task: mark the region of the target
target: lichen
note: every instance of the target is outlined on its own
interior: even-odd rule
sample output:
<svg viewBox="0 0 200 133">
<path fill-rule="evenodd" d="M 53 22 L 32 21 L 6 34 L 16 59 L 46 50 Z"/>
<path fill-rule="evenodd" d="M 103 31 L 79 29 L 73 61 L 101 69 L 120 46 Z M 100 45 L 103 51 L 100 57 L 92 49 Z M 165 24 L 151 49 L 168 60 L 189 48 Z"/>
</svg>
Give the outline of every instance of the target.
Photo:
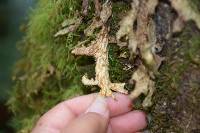
<svg viewBox="0 0 200 133">
<path fill-rule="evenodd" d="M 129 48 L 130 48 L 132 53 L 135 54 L 136 52 L 137 45 L 136 41 L 135 37 L 134 39 L 135 34 L 133 30 L 133 25 L 137 17 L 138 8 L 139 4 L 139 1 L 135 0 L 137 1 L 133 1 L 131 4 L 132 7 L 130 11 L 128 11 L 127 15 L 121 20 L 119 24 L 120 26 L 120 28 L 116 34 L 116 38 L 119 46 L 124 46 L 121 43 L 120 39 L 125 36 L 127 36 L 127 37 L 129 41 Z"/>
<path fill-rule="evenodd" d="M 130 97 L 134 99 L 138 97 L 142 94 L 148 95 L 147 96 L 143 103 L 144 107 L 150 106 L 152 105 L 151 98 L 155 89 L 154 84 L 153 80 L 152 82 L 153 77 L 154 77 L 152 73 L 156 72 L 158 69 L 163 59 L 155 53 L 154 47 L 158 47 L 156 45 L 156 40 L 155 25 L 153 21 L 149 18 L 151 14 L 153 14 L 158 3 L 158 1 L 156 0 L 151 1 L 149 0 L 144 0 L 140 1 L 136 0 L 133 0 L 131 4 L 132 7 L 125 17 L 123 17 L 119 24 L 120 28 L 116 34 L 116 38 L 119 46 L 123 46 L 120 39 L 125 36 L 128 41 L 128 47 L 130 51 L 131 55 L 131 58 L 135 59 L 137 55 L 138 56 L 141 56 L 141 60 L 142 60 L 138 68 L 138 71 L 134 72 L 132 78 L 136 83 L 136 85 L 133 91 L 131 92 Z M 134 29 L 134 24 L 136 20 L 137 22 L 136 29 Z"/>
<path fill-rule="evenodd" d="M 92 36 L 92 34 L 94 34 L 95 29 L 99 28 L 104 24 L 107 22 L 110 17 L 112 13 L 112 7 L 111 2 L 105 2 L 107 3 L 103 4 L 102 9 L 99 14 L 100 14 L 100 20 L 97 19 L 99 19 L 98 16 L 95 16 L 93 19 L 92 23 L 84 30 L 84 34 L 87 36 Z"/>
<path fill-rule="evenodd" d="M 154 106 L 145 109 L 151 112 L 153 121 L 149 124 L 153 132 L 182 131 L 183 127 L 185 121 L 178 125 L 178 118 L 174 115 L 169 110 L 181 111 L 173 106 L 171 101 L 176 102 L 178 97 L 187 101 L 184 107 L 198 108 L 197 104 L 192 102 L 191 99 L 199 99 L 196 95 L 192 98 L 193 93 L 200 92 L 196 89 L 192 89 L 188 97 L 184 95 L 183 91 L 179 91 L 181 87 L 186 87 L 181 85 L 184 81 L 189 82 L 182 77 L 188 77 L 188 73 L 197 73 L 199 68 L 199 32 L 193 22 L 198 26 L 197 21 L 195 17 L 184 19 L 184 24 L 181 18 L 178 24 L 183 24 L 183 27 L 179 29 L 180 33 L 172 35 L 171 24 L 174 18 L 173 14 L 180 16 L 185 12 L 199 10 L 199 7 L 193 8 L 189 7 L 179 10 L 180 6 L 172 5 L 175 10 L 171 10 L 170 2 L 154 0 L 135 0 L 131 1 L 127 0 L 110 2 L 105 0 L 101 1 L 95 0 L 84 0 L 83 2 L 79 0 L 39 0 L 36 8 L 31 11 L 28 24 L 27 25 L 26 34 L 19 47 L 22 53 L 22 57 L 16 64 L 13 76 L 14 84 L 14 89 L 8 102 L 9 107 L 14 115 L 14 119 L 12 123 L 19 132 L 29 132 L 37 120 L 41 115 L 60 101 L 79 95 L 97 92 L 101 89 L 106 91 L 112 88 L 108 85 L 117 85 L 125 92 L 124 88 L 128 87 L 131 92 L 130 96 L 134 99 L 143 100 L 143 107 Z M 198 82 L 193 82 L 192 76 L 191 88 L 199 88 Z M 199 3 L 197 0 L 188 1 L 186 2 L 193 6 L 192 1 Z M 160 67 L 162 61 L 161 55 L 166 57 L 163 63 Z M 104 56 L 104 61 L 100 62 L 100 55 Z M 192 121 L 194 117 L 190 120 L 194 127 L 197 125 Z M 80 55 L 87 55 L 85 56 L 75 56 L 71 52 Z M 85 51 L 93 46 L 93 51 Z M 104 91 L 105 95 L 109 96 L 112 94 Z M 94 85 L 97 87 L 86 86 L 82 84 Z M 105 48 L 102 51 L 98 49 L 101 46 Z M 188 30 L 188 25 L 192 25 L 192 28 Z M 103 81 L 104 85 L 100 84 L 98 81 Z M 162 10 L 161 14 L 156 13 Z M 84 52 L 79 50 L 84 48 Z M 83 76 L 87 71 L 87 76 Z M 107 77 L 102 80 L 102 76 Z M 198 110 L 194 112 L 198 115 Z M 111 4 L 113 8 L 111 13 Z M 109 2 L 106 6 L 104 3 Z M 167 2 L 167 4 L 159 4 Z M 101 74 L 98 78 L 99 72 Z M 54 37 L 57 32 L 58 34 Z M 88 80 L 94 78 L 96 79 Z"/>
<path fill-rule="evenodd" d="M 80 17 L 77 15 L 75 15 L 75 18 L 69 19 L 66 20 L 61 23 L 63 24 L 61 24 L 64 29 L 59 30 L 54 36 L 54 37 L 58 37 L 59 36 L 68 34 L 68 33 L 76 31 L 78 27 L 79 27 L 82 22 L 82 17 Z"/>
<path fill-rule="evenodd" d="M 131 99 L 135 99 L 139 97 L 141 94 L 145 94 L 146 96 L 144 100 L 142 105 L 144 106 L 142 107 L 148 107 L 152 106 L 152 96 L 155 90 L 155 88 L 153 80 L 151 80 L 150 75 L 149 77 L 148 72 L 144 65 L 140 65 L 137 70 L 133 73 L 132 77 L 132 80 L 136 81 L 135 82 L 135 86 L 134 90 L 130 95 Z"/>
<path fill-rule="evenodd" d="M 92 26 L 88 27 L 94 30 L 86 30 L 93 34 L 95 28 L 99 28 L 101 26 L 102 29 L 100 31 L 97 35 L 96 39 L 89 44 L 89 46 L 78 46 L 71 52 L 76 55 L 81 55 L 94 56 L 96 61 L 95 72 L 95 79 L 88 79 L 87 75 L 84 75 L 82 78 L 82 83 L 85 85 L 97 85 L 101 88 L 100 93 L 101 95 L 106 96 L 112 96 L 113 98 L 116 97 L 112 94 L 112 90 L 118 92 L 127 94 L 127 92 L 124 88 L 125 83 L 111 83 L 109 76 L 108 65 L 109 67 L 108 54 L 108 50 L 107 46 L 109 42 L 108 28 L 107 28 L 105 23 L 106 23 L 108 19 L 111 15 L 111 11 L 112 7 L 111 8 L 111 3 L 107 2 L 106 1 L 100 13 L 100 19 L 97 23 L 100 25 L 97 25 L 93 23 L 91 24 Z M 88 32 L 85 32 L 86 36 L 88 35 Z"/>
<path fill-rule="evenodd" d="M 181 23 L 181 21 L 186 21 L 193 20 L 196 24 L 199 29 L 200 29 L 200 15 L 198 9 L 197 10 L 194 6 L 193 7 L 194 3 L 188 0 L 170 0 L 172 7 L 174 7 L 174 8 L 177 12 L 179 16 L 178 17 L 174 24 L 174 29 L 175 27 L 174 31 L 176 32 L 180 32 L 181 31 L 183 27 Z"/>
</svg>

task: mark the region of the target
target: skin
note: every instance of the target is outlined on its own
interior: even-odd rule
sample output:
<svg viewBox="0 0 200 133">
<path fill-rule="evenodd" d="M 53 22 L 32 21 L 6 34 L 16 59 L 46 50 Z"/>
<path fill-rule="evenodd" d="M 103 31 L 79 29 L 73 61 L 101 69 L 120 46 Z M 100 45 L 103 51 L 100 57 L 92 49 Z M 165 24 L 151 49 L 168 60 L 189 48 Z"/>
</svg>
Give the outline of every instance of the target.
<svg viewBox="0 0 200 133">
<path fill-rule="evenodd" d="M 32 131 L 32 133 L 72 133 L 70 132 L 77 133 L 83 132 L 86 133 L 135 133 L 146 127 L 147 123 L 146 122 L 146 117 L 144 113 L 140 111 L 136 110 L 132 111 L 132 103 L 128 96 L 120 94 L 115 94 L 117 101 L 110 98 L 103 98 L 98 96 L 98 94 L 92 94 L 88 95 L 82 96 L 62 102 L 57 105 L 50 110 L 41 117 L 38 121 L 35 127 Z"/>
</svg>

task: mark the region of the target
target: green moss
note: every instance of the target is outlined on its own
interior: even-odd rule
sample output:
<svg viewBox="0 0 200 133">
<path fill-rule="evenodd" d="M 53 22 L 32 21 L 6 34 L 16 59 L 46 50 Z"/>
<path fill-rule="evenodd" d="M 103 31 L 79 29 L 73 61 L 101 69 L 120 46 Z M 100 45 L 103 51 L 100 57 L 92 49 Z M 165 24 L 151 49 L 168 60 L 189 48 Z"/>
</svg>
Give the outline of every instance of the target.
<svg viewBox="0 0 200 133">
<path fill-rule="evenodd" d="M 76 32 L 70 33 L 68 35 L 56 38 L 53 37 L 55 33 L 61 29 L 61 23 L 66 19 L 74 17 L 76 10 L 81 11 L 81 0 L 39 0 L 35 9 L 31 11 L 29 23 L 27 25 L 26 35 L 19 46 L 22 53 L 22 57 L 17 63 L 13 74 L 14 84 L 14 89 L 8 102 L 9 108 L 15 114 L 12 124 L 18 131 L 24 133 L 29 132 L 39 117 L 45 112 L 59 102 L 75 96 L 89 93 L 100 89 L 94 86 L 95 90 L 91 90 L 91 87 L 82 86 L 81 77 L 86 71 L 89 77 L 94 77 L 95 73 L 95 62 L 93 57 L 81 56 L 72 56 L 71 51 L 77 43 L 78 41 L 88 39 L 88 43 L 95 38 L 95 33 L 92 37 L 86 38 L 83 34 L 84 29 L 91 23 L 94 16 L 94 3 L 90 0 L 90 4 L 88 16 L 84 18 L 84 22 L 79 27 Z M 161 73 L 156 76 L 156 85 L 157 91 L 154 97 L 154 106 L 149 109 L 153 117 L 150 127 L 155 132 L 159 131 L 168 132 L 180 132 L 182 129 L 174 120 L 169 112 L 162 114 L 162 108 L 164 101 L 170 103 L 180 95 L 180 90 L 182 83 L 184 73 L 193 67 L 197 67 L 199 70 L 200 46 L 199 32 L 192 26 L 194 25 L 190 23 L 179 36 L 173 39 L 167 47 L 166 60 L 159 71 Z M 129 56 L 128 48 L 120 48 L 115 44 L 108 44 L 109 54 L 109 73 L 112 82 L 125 82 L 127 83 L 135 69 L 136 62 L 131 62 L 128 58 L 120 57 L 121 54 L 125 52 Z M 113 13 L 108 22 L 110 26 L 110 35 L 115 35 L 119 27 L 119 22 L 124 15 L 130 8 L 130 4 L 121 1 L 113 2 Z M 199 84 L 192 83 L 192 88 L 199 88 Z M 164 108 L 164 112 L 174 109 L 172 108 Z M 192 107 L 189 103 L 187 106 Z M 177 111 L 178 107 L 173 110 Z M 199 0 L 194 0 L 192 1 L 196 2 Z M 144 99 L 142 95 L 140 99 Z"/>
<path fill-rule="evenodd" d="M 129 52 L 127 48 L 121 49 L 115 44 L 109 44 L 109 48 L 108 46 L 109 52 L 109 74 L 112 82 L 128 82 L 129 78 L 130 79 L 134 69 L 132 68 L 126 69 L 126 68 L 129 64 L 130 66 L 132 65 L 128 58 L 121 58 L 119 57 L 121 53 L 127 52 L 125 53 L 129 54 Z M 128 54 L 127 57 L 129 57 Z"/>
<path fill-rule="evenodd" d="M 192 106 L 197 107 L 197 105 L 192 102 L 191 98 L 198 100 L 198 98 L 194 95 L 199 91 L 193 87 L 192 88 L 192 84 L 196 82 L 197 79 L 191 79 L 192 75 L 195 75 L 193 71 L 198 71 L 199 67 L 197 59 L 199 58 L 200 54 L 199 49 L 200 51 L 200 33 L 197 31 L 195 31 L 192 22 L 186 26 L 186 27 L 182 33 L 178 37 L 174 38 L 170 45 L 166 47 L 167 51 L 165 57 L 166 55 L 166 60 L 161 67 L 160 71 L 159 69 L 160 74 L 156 75 L 156 86 L 157 90 L 155 95 L 153 99 L 155 104 L 151 109 L 151 113 L 153 117 L 153 119 L 150 124 L 150 129 L 154 132 L 183 132 L 184 128 L 181 123 L 185 120 L 183 120 L 180 122 L 177 121 L 181 119 L 175 114 L 179 114 L 183 109 L 189 111 L 185 114 L 189 115 Z M 183 90 L 188 88 L 197 92 L 193 93 L 192 91 L 186 92 L 189 90 Z M 184 87 L 186 81 L 189 82 L 187 87 Z M 177 103 L 175 107 L 172 104 Z M 184 98 L 187 99 L 185 103 Z M 182 96 L 186 94 L 186 97 Z"/>
<path fill-rule="evenodd" d="M 200 66 L 200 53 L 199 55 L 200 51 L 200 41 L 199 37 L 193 37 L 191 44 L 190 42 L 191 48 L 189 50 L 189 54 L 188 52 L 189 57 L 193 63 L 199 66 Z"/>
<path fill-rule="evenodd" d="M 81 5 L 81 1 L 77 0 L 40 0 L 37 5 L 35 9 L 31 11 L 30 20 L 27 26 L 27 33 L 22 42 L 18 46 L 22 53 L 22 57 L 17 63 L 14 72 L 13 76 L 14 82 L 14 89 L 8 102 L 9 108 L 14 114 L 13 127 L 14 125 L 18 132 L 30 132 L 31 129 L 39 116 L 50 108 L 57 103 L 61 101 L 74 96 L 83 94 L 85 88 L 84 87 L 81 82 L 81 76 L 79 67 L 76 63 L 76 59 L 70 52 L 77 43 L 80 38 L 79 32 L 83 32 L 84 23 L 76 33 L 71 33 L 66 36 L 55 38 L 53 37 L 55 33 L 59 30 L 62 21 L 73 16 L 76 10 L 79 10 Z"/>
<path fill-rule="evenodd" d="M 118 57 L 121 56 L 119 55 L 125 52 L 127 55 L 127 57 L 129 57 L 129 50 L 126 48 L 121 48 L 121 49 L 115 44 L 110 44 L 108 45 L 109 53 L 109 74 L 112 82 L 128 82 L 133 72 L 133 68 L 128 69 L 126 70 L 128 64 L 129 66 L 133 65 L 128 58 L 122 58 Z M 110 31 L 110 35 L 115 35 L 119 28 L 119 24 L 118 23 L 120 22 L 121 18 L 130 8 L 130 4 L 128 4 L 122 1 L 118 1 L 113 3 L 112 13 L 113 13 L 111 18 L 109 19 Z"/>
<path fill-rule="evenodd" d="M 112 35 L 116 35 L 114 34 L 118 31 L 119 27 L 119 24 L 118 24 L 123 16 L 123 15 L 127 14 L 126 13 L 130 8 L 130 4 L 124 3 L 126 2 L 119 1 L 114 3 L 113 2 L 112 14 L 113 12 L 112 16 L 109 21 L 110 27 L 110 34 Z"/>
<path fill-rule="evenodd" d="M 31 10 L 26 30 L 26 35 L 18 46 L 21 52 L 21 59 L 16 64 L 13 74 L 14 86 L 8 102 L 9 108 L 14 114 L 12 125 L 16 128 L 17 132 L 21 132 L 25 133 L 30 131 L 39 117 L 50 108 L 59 102 L 77 95 L 85 94 L 91 92 L 90 87 L 83 86 L 81 82 L 81 76 L 87 71 L 89 77 L 94 77 L 94 73 L 95 63 L 93 58 L 84 56 L 72 56 L 71 51 L 77 43 L 78 41 L 88 39 L 90 41 L 94 39 L 95 35 L 91 37 L 87 38 L 83 36 L 84 29 L 91 23 L 94 16 L 94 3 L 90 0 L 88 16 L 84 18 L 84 22 L 79 27 L 76 32 L 70 33 L 65 36 L 54 38 L 54 34 L 62 28 L 61 24 L 64 20 L 73 18 L 76 12 L 81 10 L 81 5 L 82 1 L 78 0 L 39 0 L 35 9 Z M 123 70 L 124 66 L 123 63 L 128 61 L 128 59 L 118 59 L 119 53 L 127 50 L 121 50 L 115 45 L 110 45 L 109 48 L 110 75 L 113 82 L 121 82 L 129 79 L 132 69 L 127 71 Z M 115 2 L 113 5 L 113 17 L 108 21 L 111 25 L 111 34 L 114 35 L 118 28 L 118 23 L 120 20 L 119 14 L 122 10 L 126 11 L 129 7 L 128 3 L 120 2 Z"/>
<path fill-rule="evenodd" d="M 191 2 L 190 3 L 193 9 L 200 13 L 200 1 L 198 0 L 191 0 Z"/>
</svg>

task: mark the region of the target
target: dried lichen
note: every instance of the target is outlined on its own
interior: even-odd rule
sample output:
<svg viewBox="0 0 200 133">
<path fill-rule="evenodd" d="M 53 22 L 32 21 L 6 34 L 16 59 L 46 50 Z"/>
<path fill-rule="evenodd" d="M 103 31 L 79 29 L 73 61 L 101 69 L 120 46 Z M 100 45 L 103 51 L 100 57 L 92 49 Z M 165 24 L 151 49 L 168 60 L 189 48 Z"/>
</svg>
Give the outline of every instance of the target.
<svg viewBox="0 0 200 133">
<path fill-rule="evenodd" d="M 136 86 L 134 90 L 130 95 L 132 98 L 136 98 L 143 93 L 147 96 L 143 103 L 143 107 L 151 106 L 151 97 L 154 91 L 154 82 L 150 79 L 150 74 L 152 78 L 153 76 L 152 72 L 156 72 L 162 61 L 162 58 L 157 55 L 154 49 L 158 46 L 156 44 L 155 29 L 155 25 L 151 19 L 149 19 L 149 16 L 154 13 L 156 7 L 159 1 L 155 0 L 151 1 L 144 0 L 142 1 L 134 0 L 131 4 L 132 9 L 128 12 L 126 16 L 119 22 L 120 28 L 116 34 L 116 38 L 118 45 L 122 45 L 121 38 L 125 36 L 128 41 L 128 47 L 132 55 L 138 56 L 140 53 L 144 63 L 139 66 L 138 71 L 133 73 L 132 80 L 136 80 Z M 111 83 L 109 78 L 108 67 L 109 63 L 108 62 L 108 53 L 107 46 L 109 41 L 114 39 L 108 35 L 108 31 L 105 25 L 112 13 L 111 2 L 108 1 L 103 4 L 102 9 L 99 14 L 99 19 L 98 14 L 93 18 L 93 22 L 84 31 L 85 36 L 92 36 L 96 28 L 102 28 L 97 36 L 95 40 L 90 43 L 89 46 L 79 46 L 85 44 L 85 41 L 80 42 L 77 46 L 72 52 L 73 54 L 80 55 L 94 56 L 96 60 L 96 65 L 95 70 L 96 74 L 95 79 L 88 79 L 86 75 L 82 77 L 83 84 L 88 85 L 98 85 L 101 89 L 101 94 L 108 96 L 112 96 L 112 90 L 117 91 L 123 93 L 128 93 L 124 88 L 125 83 Z M 137 27 L 135 31 L 133 26 L 135 21 L 137 21 Z M 88 3 L 83 3 L 84 7 L 84 11 Z M 141 77 L 135 76 L 139 74 Z M 139 52 L 136 52 L 138 48 Z"/>
<path fill-rule="evenodd" d="M 126 36 L 129 40 L 129 48 L 131 49 L 131 53 L 136 53 L 137 44 L 136 40 L 134 36 L 135 36 L 133 29 L 133 25 L 137 17 L 138 8 L 139 4 L 139 2 L 140 1 L 136 0 L 131 3 L 132 10 L 131 8 L 130 12 L 129 10 L 126 16 L 121 20 L 119 24 L 120 26 L 120 28 L 116 34 L 116 38 L 119 46 L 123 46 L 120 40 L 122 37 Z"/>
<path fill-rule="evenodd" d="M 75 16 L 77 17 L 69 19 L 68 19 L 62 22 L 62 24 L 61 24 L 63 29 L 60 30 L 53 36 L 56 37 L 68 34 L 68 33 L 73 32 L 79 27 L 82 22 L 82 17 L 79 17 L 77 13 Z"/>
<path fill-rule="evenodd" d="M 116 0 L 112 1 L 113 10 L 111 7 L 111 2 L 105 0 L 103 5 L 100 0 L 39 0 L 40 6 L 35 9 L 31 15 L 29 23 L 27 27 L 27 34 L 21 47 L 23 59 L 18 62 L 13 77 L 15 81 L 14 91 L 8 103 L 10 108 L 15 115 L 15 119 L 14 123 L 19 131 L 24 132 L 30 132 L 31 128 L 40 116 L 50 108 L 59 102 L 68 98 L 79 95 L 86 94 L 96 91 L 84 86 L 81 82 L 81 76 L 86 72 L 88 73 L 82 77 L 82 82 L 86 85 L 93 85 L 98 86 L 102 89 L 101 93 L 107 96 L 111 96 L 111 90 L 116 85 L 120 91 L 126 92 L 124 88 L 128 89 L 132 91 L 130 95 L 132 99 L 139 97 L 139 101 L 144 98 L 143 107 L 152 106 L 151 98 L 155 89 L 154 81 L 157 89 L 156 97 L 174 96 L 176 92 L 172 91 L 177 85 L 180 80 L 181 73 L 183 73 L 188 64 L 187 63 L 188 59 L 195 67 L 199 66 L 199 39 L 193 47 L 194 40 L 189 40 L 193 34 L 188 36 L 188 38 L 183 37 L 181 40 L 188 40 L 183 44 L 188 44 L 191 48 L 185 48 L 183 52 L 173 48 L 181 44 L 171 43 L 173 36 L 171 36 L 171 24 L 176 14 L 172 9 L 172 5 L 179 17 L 176 22 L 178 26 L 182 25 L 178 31 L 181 31 L 184 26 L 183 21 L 194 20 L 198 26 L 198 15 L 195 16 L 194 9 L 189 6 L 192 1 L 184 0 L 179 5 L 171 4 L 167 1 L 161 0 L 158 5 L 158 0 L 133 0 L 133 3 L 129 0 Z M 166 47 L 172 47 L 169 51 L 173 57 L 175 53 L 186 53 L 187 57 L 185 57 L 180 61 L 176 59 L 169 59 L 166 55 L 166 62 L 159 72 L 163 74 L 158 77 L 154 78 L 155 73 L 160 65 L 162 59 L 157 54 L 165 56 Z M 153 116 L 158 118 L 158 123 L 162 122 L 161 127 L 168 125 L 174 125 L 167 119 L 168 123 L 163 122 L 157 114 L 162 113 L 159 109 Z M 164 104 L 163 100 L 157 98 L 153 101 L 155 105 Z M 196 33 L 194 26 L 193 30 L 184 32 L 185 33 Z M 75 56 L 71 54 L 71 51 L 81 55 L 87 56 Z M 154 130 L 165 132 L 169 130 L 163 129 Z M 188 15 L 191 10 L 192 16 L 186 17 L 183 15 Z M 88 80 L 87 76 L 95 77 Z M 177 0 L 170 1 L 177 4 Z M 165 7 L 170 8 L 167 12 Z M 147 97 L 139 96 L 144 94 Z M 172 60 L 168 64 L 167 60 Z M 183 5 L 187 2 L 188 6 Z M 155 9 L 156 5 L 160 8 Z M 171 98 L 168 102 L 171 103 Z M 120 45 L 119 48 L 116 44 Z"/>
<path fill-rule="evenodd" d="M 126 35 L 128 35 L 132 30 L 133 32 L 133 27 L 134 21 L 135 21 L 137 17 L 137 13 L 139 4 L 139 2 L 140 1 L 136 0 L 131 3 L 131 7 L 132 7 L 130 11 L 128 11 L 127 15 L 121 20 L 119 24 L 120 26 L 120 28 L 116 34 L 117 41 L 118 40 L 119 40 Z"/>
<path fill-rule="evenodd" d="M 96 16 L 94 17 L 92 22 L 90 26 L 89 26 L 84 30 L 84 34 L 87 36 L 92 36 L 92 33 L 93 35 L 95 29 L 100 28 L 103 24 L 107 22 L 112 13 L 112 7 L 111 2 L 108 2 L 107 0 L 107 2 L 103 4 L 102 9 L 100 13 L 100 18 L 99 20 L 98 16 Z"/>
<path fill-rule="evenodd" d="M 101 94 L 104 96 L 110 96 L 114 97 L 111 90 L 127 94 L 127 92 L 124 88 L 125 83 L 111 83 L 109 76 L 108 69 L 109 62 L 108 61 L 108 52 L 107 48 L 108 42 L 108 31 L 106 27 L 104 26 L 103 26 L 99 34 L 97 35 L 96 40 L 91 42 L 91 44 L 87 47 L 84 46 L 75 48 L 72 52 L 73 54 L 80 55 L 94 56 L 96 60 L 96 64 L 95 71 L 96 74 L 95 79 L 88 79 L 86 75 L 83 76 L 82 79 L 83 84 L 88 85 L 97 85 L 101 88 L 100 93 Z"/>
<path fill-rule="evenodd" d="M 136 51 L 138 47 L 140 51 L 145 62 L 148 65 L 153 68 L 158 68 L 159 65 L 161 61 L 154 51 L 153 51 L 155 46 L 156 48 L 156 43 L 155 38 L 156 40 L 155 33 L 155 25 L 151 19 L 149 19 L 149 17 L 155 10 L 156 5 L 158 4 L 158 0 L 148 1 L 142 1 L 134 0 L 131 5 L 132 5 L 132 9 L 126 14 L 128 15 L 121 19 L 120 26 L 120 28 L 117 33 L 116 37 L 119 43 L 120 39 L 125 36 L 127 37 L 129 41 L 129 45 L 128 46 L 132 54 L 138 54 Z M 135 21 L 137 21 L 137 28 L 135 32 L 133 26 Z"/>
<path fill-rule="evenodd" d="M 82 79 L 83 84 L 88 85 L 97 85 L 101 88 L 100 93 L 101 94 L 104 96 L 112 96 L 114 99 L 114 95 L 112 94 L 112 90 L 118 92 L 127 94 L 127 92 L 124 88 L 125 83 L 111 83 L 109 76 L 108 65 L 109 67 L 108 56 L 108 51 L 107 46 L 109 42 L 108 28 L 105 25 L 106 22 L 111 15 L 111 4 L 110 2 L 106 2 L 103 6 L 102 10 L 100 14 L 100 22 L 96 22 L 99 23 L 100 23 L 101 29 L 101 30 L 98 34 L 95 40 L 90 43 L 89 46 L 78 46 L 71 52 L 76 55 L 81 55 L 94 56 L 96 61 L 95 72 L 96 74 L 95 79 L 88 79 L 86 75 L 83 76 Z M 91 24 L 94 30 L 96 28 L 98 28 L 92 24 L 94 23 Z M 93 33 L 93 30 L 92 31 L 89 33 Z M 91 26 L 89 27 L 90 29 L 91 27 Z"/>
<path fill-rule="evenodd" d="M 147 9 L 149 13 L 150 14 L 154 14 L 155 12 L 156 6 L 158 5 L 159 1 L 160 0 L 148 0 L 147 3 Z"/>
<path fill-rule="evenodd" d="M 170 0 L 172 7 L 177 11 L 178 15 L 179 15 L 177 19 L 174 23 L 173 27 L 174 27 L 173 31 L 176 32 L 180 32 L 184 26 L 183 25 L 183 21 L 187 21 L 192 20 L 196 23 L 197 26 L 200 30 L 200 16 L 199 12 L 193 9 L 190 3 L 192 2 L 189 0 Z"/>
<path fill-rule="evenodd" d="M 158 68 L 162 61 L 162 58 L 157 55 L 156 54 L 154 50 L 155 45 L 156 47 L 155 34 L 155 27 L 153 21 L 149 18 L 151 14 L 150 9 L 149 11 L 148 6 L 147 4 L 152 1 L 151 0 L 147 1 L 148 0 L 142 0 L 140 4 L 140 8 L 138 13 L 137 24 L 137 29 L 136 33 L 138 44 L 138 48 L 140 49 L 141 55 L 144 61 L 144 62 L 150 70 L 151 71 L 157 71 Z M 151 10 L 157 6 L 154 4 L 155 7 L 151 7 Z"/>
<path fill-rule="evenodd" d="M 155 25 L 151 18 L 149 18 L 151 14 L 153 14 L 158 3 L 158 1 L 156 0 L 143 0 L 139 1 L 137 0 L 133 0 L 132 4 L 132 8 L 122 20 L 121 20 L 120 24 L 120 28 L 116 35 L 117 40 L 120 42 L 120 39 L 125 36 L 128 40 L 128 46 L 132 57 L 132 55 L 137 56 L 141 55 L 143 64 L 146 64 L 144 65 L 141 64 L 137 70 L 133 74 L 132 79 L 136 81 L 136 85 L 133 91 L 132 93 L 131 91 L 130 97 L 134 99 L 136 98 L 143 93 L 143 94 L 147 95 L 143 103 L 144 108 L 145 107 L 150 106 L 152 105 L 151 100 L 151 96 L 152 96 L 155 89 L 154 84 L 154 83 L 150 77 L 150 74 L 153 78 L 153 76 L 152 72 L 156 72 L 158 69 L 163 59 L 157 55 L 156 54 L 155 48 L 157 48 L 158 47 L 156 42 Z M 135 21 L 137 21 L 137 25 L 135 31 L 133 26 Z"/>
<path fill-rule="evenodd" d="M 135 81 L 135 86 L 134 90 L 130 95 L 130 96 L 132 99 L 136 99 L 138 97 L 142 94 L 143 94 L 147 95 L 144 100 L 143 103 L 143 107 L 148 107 L 152 105 L 151 99 L 154 91 L 155 90 L 154 81 L 152 81 L 148 73 L 148 71 L 145 67 L 145 66 L 141 64 L 138 68 L 133 74 L 131 79 Z"/>
</svg>

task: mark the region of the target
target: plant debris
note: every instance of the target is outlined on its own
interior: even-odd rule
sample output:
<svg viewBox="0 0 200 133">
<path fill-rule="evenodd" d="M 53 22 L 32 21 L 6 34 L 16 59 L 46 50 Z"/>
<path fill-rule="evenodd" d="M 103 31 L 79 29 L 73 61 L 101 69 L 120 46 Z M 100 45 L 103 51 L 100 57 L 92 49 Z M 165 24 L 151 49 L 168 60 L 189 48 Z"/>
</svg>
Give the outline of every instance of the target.
<svg viewBox="0 0 200 133">
<path fill-rule="evenodd" d="M 174 31 L 181 31 L 183 27 L 181 23 L 180 25 L 181 21 L 186 21 L 193 20 L 196 24 L 199 29 L 200 29 L 200 13 L 199 15 L 198 11 L 194 10 L 191 5 L 190 2 L 190 0 L 170 0 L 172 6 L 177 12 L 179 16 L 178 17 L 174 24 L 176 24 L 173 26 L 177 29 L 174 29 Z M 179 28 L 177 27 L 178 25 L 179 24 L 180 24 Z"/>
<path fill-rule="evenodd" d="M 120 26 L 120 28 L 116 34 L 116 36 L 117 42 L 119 46 L 124 46 L 122 42 L 119 40 L 123 37 L 126 36 L 127 39 L 129 39 L 129 48 L 131 52 L 131 54 L 136 53 L 137 43 L 136 39 L 135 38 L 135 34 L 133 30 L 133 25 L 137 17 L 137 14 L 139 5 L 139 1 L 137 0 L 136 0 L 131 3 L 131 5 L 132 9 L 128 12 L 126 16 L 121 20 L 119 24 Z"/>
<path fill-rule="evenodd" d="M 133 74 L 132 79 L 136 81 L 136 85 L 133 91 L 132 93 L 131 91 L 130 97 L 134 99 L 136 98 L 143 93 L 143 94 L 147 95 L 144 101 L 143 102 L 143 106 L 145 107 L 150 106 L 152 105 L 151 98 L 155 89 L 153 80 L 151 80 L 150 75 L 153 77 L 152 73 L 157 71 L 163 59 L 163 58 L 157 55 L 155 49 L 160 46 L 159 45 L 156 41 L 155 25 L 153 21 L 150 17 L 151 14 L 153 14 L 158 3 L 158 0 L 133 0 L 132 4 L 132 8 L 127 14 L 121 21 L 120 24 L 120 28 L 117 33 L 116 37 L 119 43 L 120 39 L 125 36 L 128 40 L 128 47 L 132 56 L 136 57 L 140 55 L 143 63 L 139 67 Z M 135 21 L 137 21 L 137 26 L 135 31 L 133 26 L 135 22 Z"/>
<path fill-rule="evenodd" d="M 77 15 L 76 17 L 72 19 L 68 19 L 62 22 L 62 24 L 61 24 L 63 29 L 59 30 L 54 36 L 55 37 L 62 36 L 68 34 L 68 33 L 76 31 L 78 27 L 79 27 L 82 22 L 82 17 L 80 17 Z M 66 28 L 63 28 L 64 27 Z"/>
<path fill-rule="evenodd" d="M 147 68 L 143 65 L 141 64 L 138 68 L 133 74 L 131 80 L 134 80 L 136 84 L 135 83 L 135 87 L 133 91 L 131 92 L 130 97 L 131 99 L 135 99 L 142 94 L 143 94 L 147 95 L 144 100 L 142 105 L 144 106 L 142 107 L 148 107 L 152 105 L 152 101 L 151 101 L 153 93 L 155 90 L 154 81 L 152 81 L 148 73 L 148 72 Z"/>
<path fill-rule="evenodd" d="M 84 30 L 84 34 L 87 36 L 92 36 L 92 33 L 93 35 L 95 29 L 100 28 L 103 24 L 107 22 L 112 13 L 112 7 L 111 2 L 108 1 L 103 4 L 101 12 L 98 14 L 100 14 L 100 18 L 99 20 L 98 16 L 96 16 L 94 17 L 92 22 L 90 26 L 89 26 Z"/>
</svg>

